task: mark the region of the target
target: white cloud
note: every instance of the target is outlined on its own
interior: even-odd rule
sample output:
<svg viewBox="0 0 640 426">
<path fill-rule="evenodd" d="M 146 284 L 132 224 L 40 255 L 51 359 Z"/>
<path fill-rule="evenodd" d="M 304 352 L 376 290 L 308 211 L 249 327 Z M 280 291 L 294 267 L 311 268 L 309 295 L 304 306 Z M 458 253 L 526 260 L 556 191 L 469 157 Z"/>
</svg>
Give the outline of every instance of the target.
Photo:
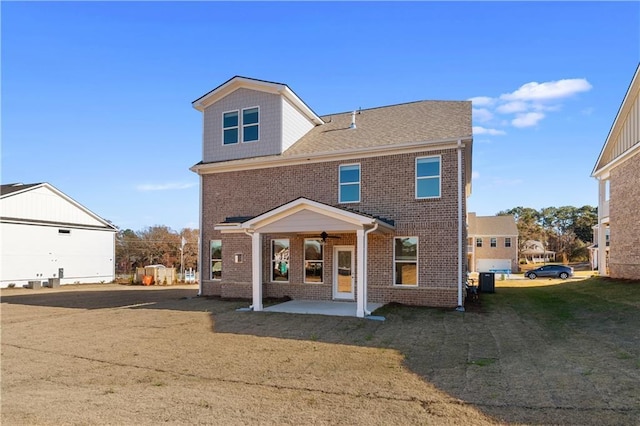
<svg viewBox="0 0 640 426">
<path fill-rule="evenodd" d="M 473 126 L 472 130 L 475 136 L 476 135 L 486 134 L 491 135 L 504 135 L 507 133 L 501 130 L 485 128 L 481 126 Z"/>
<path fill-rule="evenodd" d="M 494 115 L 489 110 L 485 108 L 481 108 L 479 109 L 473 108 L 472 111 L 473 115 L 473 119 L 478 121 L 479 122 L 485 122 L 490 121 L 493 117 Z"/>
<path fill-rule="evenodd" d="M 534 100 L 543 101 L 559 99 L 569 97 L 577 93 L 584 92 L 590 90 L 593 86 L 585 79 L 565 79 L 541 83 L 535 82 L 530 82 L 523 85 L 518 89 L 512 93 L 500 95 L 500 99 L 507 101 L 529 101 Z"/>
<path fill-rule="evenodd" d="M 168 183 L 164 184 L 141 184 L 136 186 L 137 191 L 157 191 L 174 190 L 178 190 L 187 189 L 193 187 L 197 185 L 196 183 Z"/>
<path fill-rule="evenodd" d="M 531 107 L 527 103 L 520 101 L 512 101 L 514 102 L 509 102 L 501 105 L 496 108 L 496 112 L 503 114 L 509 114 L 514 113 L 523 112 L 529 109 Z"/>
<path fill-rule="evenodd" d="M 537 123 L 545 117 L 545 114 L 538 112 L 530 112 L 528 113 L 517 114 L 515 118 L 511 122 L 512 125 L 519 128 L 535 126 Z"/>
<path fill-rule="evenodd" d="M 489 106 L 494 104 L 495 103 L 495 99 L 490 97 L 482 96 L 478 96 L 480 97 L 475 97 L 468 99 L 468 100 L 472 102 L 473 106 Z"/>
</svg>

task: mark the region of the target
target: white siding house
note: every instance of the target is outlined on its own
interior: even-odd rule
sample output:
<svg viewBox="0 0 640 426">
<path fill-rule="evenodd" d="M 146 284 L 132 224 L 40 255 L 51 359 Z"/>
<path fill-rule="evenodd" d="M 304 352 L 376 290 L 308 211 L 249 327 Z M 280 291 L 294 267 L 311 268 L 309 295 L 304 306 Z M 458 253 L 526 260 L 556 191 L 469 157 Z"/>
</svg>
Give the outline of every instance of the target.
<svg viewBox="0 0 640 426">
<path fill-rule="evenodd" d="M 61 284 L 112 282 L 115 278 L 115 236 L 117 228 L 78 203 L 48 183 L 35 184 L 10 184 L 1 186 L 0 199 L 0 287 L 5 288 L 14 285 L 19 288 L 31 281 L 47 281 L 51 278 L 59 278 Z"/>
</svg>

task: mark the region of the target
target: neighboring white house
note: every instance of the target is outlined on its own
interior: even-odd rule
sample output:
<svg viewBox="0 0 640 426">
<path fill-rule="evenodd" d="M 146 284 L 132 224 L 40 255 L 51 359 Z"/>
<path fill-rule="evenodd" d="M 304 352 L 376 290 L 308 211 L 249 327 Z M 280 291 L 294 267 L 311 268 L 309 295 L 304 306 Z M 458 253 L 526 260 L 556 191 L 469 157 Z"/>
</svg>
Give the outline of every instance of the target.
<svg viewBox="0 0 640 426">
<path fill-rule="evenodd" d="M 13 284 L 18 288 L 32 281 L 46 281 L 51 278 L 59 278 L 61 284 L 112 282 L 115 278 L 115 237 L 117 230 L 115 226 L 92 212 L 48 183 L 9 184 L 0 186 L 0 287 L 5 288 Z"/>
</svg>

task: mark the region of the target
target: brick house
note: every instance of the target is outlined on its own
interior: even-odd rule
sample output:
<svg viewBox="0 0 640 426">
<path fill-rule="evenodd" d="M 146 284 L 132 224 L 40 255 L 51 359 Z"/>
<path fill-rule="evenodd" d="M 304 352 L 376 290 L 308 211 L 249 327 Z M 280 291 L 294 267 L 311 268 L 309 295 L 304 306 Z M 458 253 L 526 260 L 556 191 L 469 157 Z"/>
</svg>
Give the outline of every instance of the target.
<svg viewBox="0 0 640 426">
<path fill-rule="evenodd" d="M 468 235 L 468 272 L 495 272 L 510 273 L 519 271 L 518 260 L 518 231 L 515 219 L 513 215 L 491 216 L 478 216 L 472 212 L 467 215 Z"/>
<path fill-rule="evenodd" d="M 599 195 L 598 204 L 598 230 L 596 263 L 600 274 L 617 278 L 640 280 L 640 221 L 637 216 L 640 202 L 640 65 L 639 65 L 620 107 L 591 175 L 598 180 Z"/>
<path fill-rule="evenodd" d="M 200 176 L 201 294 L 253 299 L 252 310 L 261 311 L 263 297 L 315 300 L 355 301 L 359 318 L 367 314 L 367 302 L 454 307 L 463 305 L 462 280 L 466 265 L 466 198 L 470 195 L 472 138 L 470 101 L 423 101 L 328 115 L 320 117 L 286 85 L 236 76 L 194 101 L 192 106 L 203 114 L 203 159 L 190 169 Z"/>
</svg>

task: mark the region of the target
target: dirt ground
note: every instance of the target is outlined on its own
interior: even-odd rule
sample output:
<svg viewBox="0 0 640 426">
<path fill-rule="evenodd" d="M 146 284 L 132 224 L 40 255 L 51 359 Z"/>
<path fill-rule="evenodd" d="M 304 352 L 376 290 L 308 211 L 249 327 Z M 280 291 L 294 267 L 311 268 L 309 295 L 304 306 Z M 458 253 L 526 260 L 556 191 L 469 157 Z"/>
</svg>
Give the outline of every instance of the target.
<svg viewBox="0 0 640 426">
<path fill-rule="evenodd" d="M 513 306 L 482 305 L 463 313 L 448 310 L 400 307 L 384 307 L 385 322 L 342 317 L 235 311 L 248 303 L 196 297 L 197 286 L 146 287 L 105 284 L 34 290 L 20 289 L 2 290 L 1 319 L 1 421 L 7 425 L 114 424 L 399 424 L 594 424 L 640 424 L 640 363 L 637 332 L 630 331 L 628 348 L 613 347 L 600 327 L 595 335 L 587 331 L 559 339 L 558 334 L 545 330 L 541 322 L 523 316 Z"/>
</svg>

